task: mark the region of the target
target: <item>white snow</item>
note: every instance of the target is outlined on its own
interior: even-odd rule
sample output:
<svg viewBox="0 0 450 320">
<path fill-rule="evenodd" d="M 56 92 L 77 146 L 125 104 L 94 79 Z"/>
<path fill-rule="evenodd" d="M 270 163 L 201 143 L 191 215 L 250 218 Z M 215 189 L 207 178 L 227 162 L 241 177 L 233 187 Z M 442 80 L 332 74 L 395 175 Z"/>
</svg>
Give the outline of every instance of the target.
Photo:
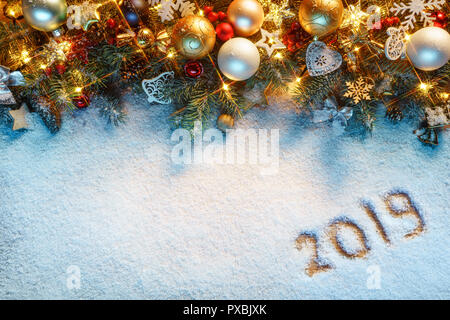
<svg viewBox="0 0 450 320">
<path fill-rule="evenodd" d="M 5 126 L 0 127 L 0 298 L 183 298 L 208 299 L 231 298 L 305 299 L 328 298 L 450 298 L 449 264 L 449 167 L 450 133 L 441 134 L 441 145 L 435 149 L 422 145 L 412 133 L 414 126 L 406 122 L 394 125 L 380 118 L 372 135 L 365 138 L 336 134 L 327 124 L 306 125 L 294 112 L 271 107 L 265 110 L 255 109 L 237 124 L 241 128 L 280 128 L 280 169 L 277 175 L 262 176 L 258 167 L 247 165 L 195 165 L 182 167 L 171 162 L 171 130 L 167 119 L 172 110 L 169 106 L 149 106 L 142 96 L 135 105 L 130 97 L 128 122 L 117 129 L 106 127 L 95 109 L 88 109 L 66 119 L 60 133 L 51 136 L 36 115 L 32 115 L 32 129 L 24 133 L 13 133 Z M 348 259 L 338 254 L 326 235 L 326 226 L 340 217 L 348 217 L 365 232 L 370 251 L 365 259 Z M 420 211 L 426 223 L 426 231 L 413 239 L 402 238 L 416 226 L 414 218 L 395 218 L 389 215 L 381 197 L 394 189 L 406 190 Z M 312 250 L 296 250 L 295 241 L 300 232 L 315 231 L 319 239 L 319 257 L 335 267 L 309 278 L 304 271 Z M 360 205 L 362 199 L 372 203 L 392 242 L 387 246 Z M 81 289 L 70 290 L 66 285 L 69 266 L 77 266 L 81 273 Z M 366 283 L 374 266 L 381 268 L 380 290 L 367 289 Z M 343 244 L 359 251 L 360 246 L 353 232 Z"/>
</svg>

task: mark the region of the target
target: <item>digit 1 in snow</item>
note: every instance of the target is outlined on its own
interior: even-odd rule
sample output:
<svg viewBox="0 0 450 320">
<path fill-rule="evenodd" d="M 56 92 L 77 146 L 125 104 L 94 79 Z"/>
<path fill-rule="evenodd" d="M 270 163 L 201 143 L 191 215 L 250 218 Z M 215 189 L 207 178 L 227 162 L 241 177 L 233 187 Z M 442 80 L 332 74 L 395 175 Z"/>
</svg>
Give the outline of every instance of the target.
<svg viewBox="0 0 450 320">
<path fill-rule="evenodd" d="M 387 244 L 391 244 L 391 242 L 387 234 L 385 229 L 380 220 L 374 208 L 371 204 L 371 203 L 363 201 L 362 206 L 370 219 L 375 225 L 377 230 L 377 232 Z"/>
</svg>

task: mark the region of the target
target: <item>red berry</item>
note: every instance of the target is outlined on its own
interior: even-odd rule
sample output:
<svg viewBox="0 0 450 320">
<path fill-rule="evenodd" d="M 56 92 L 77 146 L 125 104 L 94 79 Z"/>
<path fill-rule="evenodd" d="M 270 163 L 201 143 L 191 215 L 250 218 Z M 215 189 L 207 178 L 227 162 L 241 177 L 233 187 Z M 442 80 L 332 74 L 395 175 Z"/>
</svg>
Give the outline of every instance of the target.
<svg viewBox="0 0 450 320">
<path fill-rule="evenodd" d="M 205 5 L 204 10 L 205 15 L 209 15 L 208 14 L 213 11 L 213 7 L 211 6 L 206 6 Z"/>
<path fill-rule="evenodd" d="M 443 19 L 444 21 L 446 17 L 444 13 L 442 12 L 438 12 L 436 16 L 437 20 L 442 21 Z"/>
<path fill-rule="evenodd" d="M 219 18 L 218 13 L 214 12 L 209 12 L 211 13 L 208 13 L 207 17 L 210 21 L 211 22 L 216 22 Z"/>
<path fill-rule="evenodd" d="M 59 75 L 61 75 L 65 73 L 66 69 L 65 65 L 61 64 L 59 64 L 55 66 L 55 68 Z"/>
<path fill-rule="evenodd" d="M 107 25 L 110 29 L 114 29 L 117 25 L 116 21 L 113 19 L 111 18 L 107 20 Z"/>
<path fill-rule="evenodd" d="M 220 21 L 223 21 L 227 19 L 227 14 L 222 11 L 219 11 L 218 13 L 218 17 Z"/>
</svg>

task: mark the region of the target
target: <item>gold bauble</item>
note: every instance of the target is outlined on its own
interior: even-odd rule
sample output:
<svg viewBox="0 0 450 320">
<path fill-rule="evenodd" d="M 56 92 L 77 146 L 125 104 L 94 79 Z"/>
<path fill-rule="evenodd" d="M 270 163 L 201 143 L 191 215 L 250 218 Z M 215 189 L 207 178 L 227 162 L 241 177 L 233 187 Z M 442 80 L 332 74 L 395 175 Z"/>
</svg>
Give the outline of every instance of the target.
<svg viewBox="0 0 450 320">
<path fill-rule="evenodd" d="M 144 28 L 140 29 L 137 35 L 137 39 L 138 43 L 142 48 L 146 48 L 154 44 L 155 42 L 155 37 L 152 31 L 148 28 Z"/>
<path fill-rule="evenodd" d="M 248 37 L 254 34 L 259 31 L 264 21 L 264 13 L 263 9 L 261 5 L 258 1 L 254 0 L 234 0 L 229 6 L 227 11 L 227 15 L 228 19 L 233 26 L 237 36 Z"/>
<path fill-rule="evenodd" d="M 215 29 L 209 20 L 204 17 L 191 15 L 183 18 L 178 21 L 174 27 L 172 33 L 172 42 L 178 52 L 186 58 L 191 59 L 200 59 L 207 55 L 214 48 L 216 37 Z"/>
<path fill-rule="evenodd" d="M 49 32 L 53 31 L 57 29 L 66 22 L 67 14 L 67 5 L 66 0 L 22 0 L 22 8 L 24 17 L 27 23 L 34 28 L 40 31 Z"/>
<path fill-rule="evenodd" d="M 234 127 L 234 119 L 231 115 L 225 114 L 223 114 L 219 116 L 217 120 L 217 125 L 218 129 L 224 132 L 226 132 L 226 130 L 231 129 Z"/>
<path fill-rule="evenodd" d="M 303 0 L 299 9 L 299 21 L 302 27 L 309 33 L 314 36 L 318 36 L 319 37 L 330 33 L 336 30 L 342 22 L 343 16 L 343 5 L 341 0 Z"/>
</svg>

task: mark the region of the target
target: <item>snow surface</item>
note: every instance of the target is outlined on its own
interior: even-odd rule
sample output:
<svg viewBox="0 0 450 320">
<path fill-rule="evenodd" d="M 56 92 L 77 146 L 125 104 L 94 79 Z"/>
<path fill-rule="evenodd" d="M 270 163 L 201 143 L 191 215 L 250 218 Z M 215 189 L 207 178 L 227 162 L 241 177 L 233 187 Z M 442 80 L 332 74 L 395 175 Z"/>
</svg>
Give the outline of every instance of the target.
<svg viewBox="0 0 450 320">
<path fill-rule="evenodd" d="M 265 110 L 255 109 L 237 124 L 241 128 L 280 128 L 280 168 L 278 174 L 265 176 L 254 165 L 200 165 L 182 166 L 173 164 L 170 157 L 173 146 L 168 118 L 172 109 L 168 106 L 148 106 L 141 97 L 136 104 L 129 97 L 129 121 L 117 129 L 107 127 L 94 109 L 85 110 L 66 120 L 60 133 L 51 136 L 37 115 L 30 115 L 32 127 L 28 132 L 14 133 L 5 125 L 0 128 L 0 298 L 95 298 L 269 299 L 374 298 L 450 298 L 449 251 L 450 232 L 448 226 L 449 198 L 450 133 L 441 134 L 441 145 L 435 149 L 422 145 L 412 133 L 414 125 L 406 123 L 393 125 L 381 118 L 372 136 L 365 137 L 339 136 L 326 124 L 315 126 L 306 125 L 294 112 L 271 107 Z M 326 235 L 326 228 L 334 219 L 348 217 L 364 230 L 371 250 L 365 259 L 349 259 L 339 255 Z M 396 188 L 408 192 L 425 220 L 426 231 L 413 239 L 402 237 L 416 225 L 413 218 L 396 219 L 389 215 L 381 197 Z M 333 270 L 317 274 L 311 278 L 304 272 L 312 250 L 297 251 L 295 244 L 296 236 L 305 231 L 315 232 L 319 238 L 319 257 L 335 266 Z M 392 241 L 392 245 L 386 245 L 361 207 L 362 199 L 372 203 Z M 69 266 L 79 267 L 81 274 L 81 289 L 70 289 L 67 284 Z M 369 289 L 366 284 L 374 266 L 380 270 L 380 290 Z M 349 238 L 345 245 L 359 245 Z"/>
</svg>

